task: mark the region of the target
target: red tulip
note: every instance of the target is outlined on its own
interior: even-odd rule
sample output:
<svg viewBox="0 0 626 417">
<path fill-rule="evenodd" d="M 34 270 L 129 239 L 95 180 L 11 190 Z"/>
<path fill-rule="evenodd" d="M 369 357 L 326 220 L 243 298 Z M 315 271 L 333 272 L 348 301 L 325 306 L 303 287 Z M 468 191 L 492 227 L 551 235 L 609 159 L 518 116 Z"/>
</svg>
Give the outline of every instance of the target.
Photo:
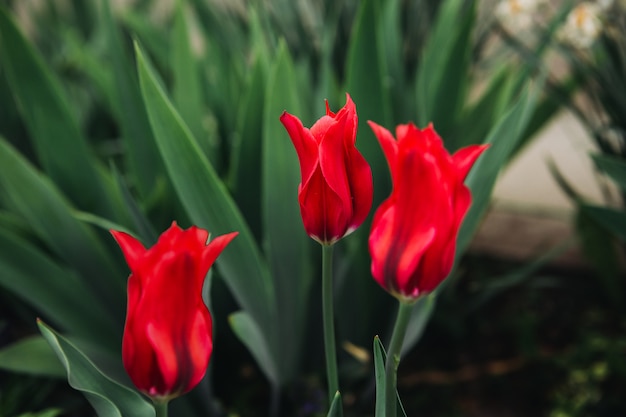
<svg viewBox="0 0 626 417">
<path fill-rule="evenodd" d="M 217 237 L 207 244 L 208 231 L 193 226 L 184 231 L 174 222 L 153 247 L 146 249 L 137 239 L 123 232 L 111 231 L 122 250 L 131 272 L 128 282 L 127 315 L 123 338 L 122 355 L 125 368 L 137 388 L 154 399 L 167 400 L 186 393 L 199 383 L 206 371 L 212 350 L 212 322 L 210 314 L 202 298 L 202 289 L 205 277 L 215 260 L 230 241 L 236 236 L 236 232 Z"/>
<path fill-rule="evenodd" d="M 480 154 L 486 149 L 487 145 L 471 145 L 460 150 L 451 156 L 444 147 L 441 139 L 431 125 L 421 131 L 412 124 L 398 126 L 396 130 L 397 142 L 389 131 L 373 122 L 369 123 L 380 143 L 389 165 L 394 189 L 389 198 L 383 202 L 374 215 L 369 241 L 369 247 L 372 260 L 371 270 L 374 278 L 382 287 L 403 301 L 411 301 L 422 295 L 432 291 L 448 276 L 454 261 L 456 240 L 460 225 L 471 203 L 470 191 L 463 183 L 466 176 Z"/>
<path fill-rule="evenodd" d="M 346 105 L 335 114 L 330 110 L 326 102 L 326 115 L 321 118 L 309 129 L 304 127 L 297 117 L 285 112 L 279 117 L 291 138 L 299 158 L 301 171 L 301 182 L 298 189 L 298 199 L 305 229 L 309 236 L 323 244 L 331 244 L 357 229 L 367 217 L 372 204 L 373 192 L 371 168 L 355 146 L 357 123 L 357 116 L 355 106 L 349 95 L 346 95 Z"/>
</svg>

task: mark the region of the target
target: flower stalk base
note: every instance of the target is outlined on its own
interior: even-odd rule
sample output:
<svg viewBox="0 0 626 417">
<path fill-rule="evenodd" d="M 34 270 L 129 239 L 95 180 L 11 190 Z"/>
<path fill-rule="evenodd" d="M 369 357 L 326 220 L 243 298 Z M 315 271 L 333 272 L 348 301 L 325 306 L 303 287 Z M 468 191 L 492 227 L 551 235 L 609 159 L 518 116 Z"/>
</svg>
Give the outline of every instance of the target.
<svg viewBox="0 0 626 417">
<path fill-rule="evenodd" d="M 399 302 L 399 308 L 390 343 L 385 366 L 386 381 L 385 390 L 385 403 L 386 417 L 396 417 L 397 409 L 397 401 L 396 397 L 397 385 L 397 371 L 400 360 L 402 347 L 409 320 L 410 320 L 413 303 Z"/>
</svg>

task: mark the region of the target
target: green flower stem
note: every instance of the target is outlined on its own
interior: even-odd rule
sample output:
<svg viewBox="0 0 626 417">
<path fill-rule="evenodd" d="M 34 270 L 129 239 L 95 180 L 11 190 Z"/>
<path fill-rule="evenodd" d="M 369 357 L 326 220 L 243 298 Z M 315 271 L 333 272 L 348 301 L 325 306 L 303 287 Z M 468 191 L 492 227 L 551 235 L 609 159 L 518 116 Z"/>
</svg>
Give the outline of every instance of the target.
<svg viewBox="0 0 626 417">
<path fill-rule="evenodd" d="M 322 299 L 325 353 L 326 361 L 329 402 L 331 404 L 338 389 L 338 377 L 335 344 L 333 297 L 332 265 L 333 245 L 322 245 Z"/>
<path fill-rule="evenodd" d="M 168 401 L 158 401 L 156 400 L 152 403 L 154 403 L 155 413 L 156 411 L 156 417 L 167 417 L 168 415 Z"/>
<path fill-rule="evenodd" d="M 398 312 L 392 335 L 391 341 L 389 347 L 385 367 L 386 381 L 385 408 L 386 412 L 385 417 L 396 417 L 397 401 L 396 397 L 397 385 L 397 371 L 400 360 L 402 346 L 408 324 L 411 314 L 413 304 L 399 302 Z"/>
</svg>

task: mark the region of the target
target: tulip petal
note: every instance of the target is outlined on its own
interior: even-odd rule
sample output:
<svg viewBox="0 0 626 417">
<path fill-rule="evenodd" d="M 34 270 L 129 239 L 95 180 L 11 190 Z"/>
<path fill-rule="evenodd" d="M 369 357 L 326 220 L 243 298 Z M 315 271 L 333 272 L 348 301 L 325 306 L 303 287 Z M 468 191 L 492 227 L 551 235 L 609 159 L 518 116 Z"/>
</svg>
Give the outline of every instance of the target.
<svg viewBox="0 0 626 417">
<path fill-rule="evenodd" d="M 353 199 L 352 205 L 353 209 L 352 219 L 345 234 L 350 233 L 358 228 L 365 220 L 370 212 L 373 200 L 373 180 L 370 166 L 362 155 L 356 148 L 352 148 L 349 152 L 347 167 L 348 177 L 350 189 L 350 194 Z"/>
<path fill-rule="evenodd" d="M 384 288 L 395 288 L 389 280 L 390 276 L 386 271 L 387 265 L 388 254 L 391 248 L 394 236 L 394 228 L 393 228 L 395 216 L 394 199 L 391 197 L 382 202 L 374 216 L 368 242 L 370 254 L 372 259 L 371 270 L 372 275 L 377 282 Z"/>
<path fill-rule="evenodd" d="M 399 147 L 398 162 L 393 192 L 396 196 L 396 215 L 399 220 L 396 227 L 394 243 L 399 248 L 394 251 L 395 255 L 388 260 L 395 263 L 397 284 L 399 288 L 407 288 L 405 294 L 409 295 L 418 284 L 415 280 L 415 273 L 424 253 L 435 239 L 435 235 L 441 231 L 437 229 L 436 219 L 442 207 L 442 200 L 446 198 L 441 187 L 441 176 L 435 160 L 428 154 L 421 154 L 413 147 Z"/>
<path fill-rule="evenodd" d="M 471 202 L 470 190 L 462 183 L 465 177 L 486 146 L 476 145 L 462 149 L 452 157 L 445 148 L 443 142 L 431 124 L 425 130 L 419 130 L 414 124 L 398 125 L 396 129 L 397 142 L 388 130 L 369 122 L 383 149 L 392 173 L 393 191 L 389 199 L 384 202 L 375 214 L 370 235 L 369 247 L 372 258 L 372 274 L 378 283 L 400 299 L 414 299 L 423 294 L 433 291 L 449 273 L 453 265 L 458 231 Z"/>
<path fill-rule="evenodd" d="M 202 311 L 198 309 L 194 317 L 189 324 L 190 328 L 187 338 L 188 342 L 187 345 L 188 355 L 191 364 L 190 368 L 194 373 L 190 375 L 188 387 L 192 387 L 199 383 L 205 374 L 213 347 L 212 338 L 212 323 L 211 318 L 207 311 Z"/>
<path fill-rule="evenodd" d="M 120 231 L 110 230 L 111 233 L 121 249 L 128 265 L 131 271 L 134 271 L 138 269 L 142 258 L 146 252 L 146 249 L 141 242 L 129 234 Z"/>
<path fill-rule="evenodd" d="M 122 353 L 124 365 L 133 382 L 141 391 L 154 398 L 172 398 L 188 391 L 198 383 L 205 373 L 212 350 L 211 316 L 202 298 L 202 286 L 208 270 L 227 244 L 236 236 L 236 232 L 217 237 L 207 245 L 208 231 L 193 226 L 183 231 L 174 221 L 170 228 L 162 234 L 156 244 L 147 250 L 133 238 L 118 232 L 112 232 L 127 256 L 127 260 L 136 266 L 128 280 L 128 298 L 127 315 L 122 346 Z"/>
<path fill-rule="evenodd" d="M 326 185 L 331 188 L 341 202 L 337 208 L 344 212 L 342 217 L 346 219 L 352 218 L 353 204 L 348 179 L 348 174 L 346 164 L 348 158 L 344 144 L 345 129 L 351 129 L 346 124 L 346 119 L 347 113 L 343 112 L 340 116 L 327 130 L 319 145 L 319 156 L 320 166 Z M 344 221 L 343 227 L 348 227 Z M 343 236 L 344 232 L 343 230 L 339 237 Z"/>
<path fill-rule="evenodd" d="M 335 192 L 327 185 L 320 167 L 311 176 L 308 183 L 300 191 L 299 196 L 299 200 L 301 212 L 305 229 L 310 236 L 322 243 L 330 243 L 340 238 L 344 235 L 347 221 L 345 210 L 343 208 L 343 202 Z"/>
<path fill-rule="evenodd" d="M 452 157 L 458 173 L 459 178 L 463 181 L 467 176 L 472 167 L 477 159 L 482 153 L 485 150 L 490 146 L 488 145 L 471 145 L 458 150 Z"/>
<path fill-rule="evenodd" d="M 203 248 L 201 262 L 201 266 L 200 270 L 205 271 L 204 274 L 199 274 L 199 276 L 202 276 L 202 281 L 200 284 L 200 289 L 205 278 L 206 274 L 217 258 L 225 248 L 238 234 L 238 232 L 232 232 L 227 234 L 219 236 L 211 240 L 208 245 Z"/>
<path fill-rule="evenodd" d="M 164 329 L 154 323 L 148 323 L 146 327 L 146 335 L 153 351 L 156 355 L 158 374 L 153 376 L 153 381 L 154 387 L 147 393 L 152 396 L 167 396 L 181 389 L 179 385 L 179 368 L 177 347 L 168 329 Z"/>
<path fill-rule="evenodd" d="M 398 144 L 392 135 L 388 130 L 372 121 L 368 121 L 369 126 L 373 131 L 378 140 L 381 147 L 386 158 L 392 177 L 394 177 L 396 168 L 395 166 L 398 149 Z"/>
<path fill-rule="evenodd" d="M 318 163 L 318 147 L 315 139 L 309 130 L 305 128 L 297 117 L 284 111 L 280 118 L 290 137 L 295 148 L 300 162 L 301 174 L 301 181 L 303 185 L 308 181 Z"/>
</svg>

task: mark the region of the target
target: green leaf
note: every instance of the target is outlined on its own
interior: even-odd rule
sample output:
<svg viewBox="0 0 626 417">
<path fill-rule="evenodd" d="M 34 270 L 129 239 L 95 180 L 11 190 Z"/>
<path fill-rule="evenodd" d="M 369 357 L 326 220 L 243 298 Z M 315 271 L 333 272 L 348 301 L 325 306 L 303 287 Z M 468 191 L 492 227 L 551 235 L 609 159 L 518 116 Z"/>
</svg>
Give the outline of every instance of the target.
<svg viewBox="0 0 626 417">
<path fill-rule="evenodd" d="M 156 62 L 156 65 L 160 68 L 170 68 L 171 53 L 170 52 L 171 46 L 170 44 L 171 40 L 168 32 L 157 26 L 154 21 L 150 19 L 146 19 L 145 11 L 135 10 L 131 8 L 127 8 L 119 15 L 122 24 L 128 32 L 134 34 L 135 42 L 140 41 Z"/>
<path fill-rule="evenodd" d="M 498 174 L 508 161 L 518 142 L 522 139 L 525 128 L 535 107 L 537 95 L 536 91 L 531 93 L 526 89 L 515 105 L 491 130 L 486 141 L 490 146 L 480 157 L 470 172 L 465 182 L 472 192 L 472 204 L 462 224 L 457 241 L 457 254 L 463 253 L 479 225 L 489 205 L 493 188 Z"/>
<path fill-rule="evenodd" d="M 375 415 L 375 417 L 385 417 L 386 412 L 385 407 L 386 378 L 385 371 L 385 362 L 386 356 L 381 342 L 378 336 L 375 336 L 373 348 L 374 356 L 375 379 L 376 385 Z"/>
<path fill-rule="evenodd" d="M 335 395 L 331 404 L 327 417 L 343 417 L 343 413 L 342 402 L 341 393 L 340 395 L 339 390 Z"/>
<path fill-rule="evenodd" d="M 46 317 L 73 334 L 93 340 L 110 347 L 121 339 L 118 328 L 102 305 L 100 299 L 87 289 L 79 277 L 72 271 L 57 264 L 27 240 L 5 229 L 0 229 L 0 286 L 21 298 Z"/>
<path fill-rule="evenodd" d="M 386 67 L 380 30 L 380 8 L 377 0 L 364 0 L 360 2 L 349 45 L 346 66 L 346 89 L 356 104 L 359 122 L 357 146 L 371 166 L 374 182 L 374 207 L 387 196 L 390 189 L 390 179 L 385 158 L 375 137 L 367 124 L 367 120 L 372 120 L 379 124 L 388 126 L 392 123 L 390 99 L 390 93 L 384 82 L 389 73 Z"/>
<path fill-rule="evenodd" d="M 207 154 L 213 166 L 218 163 L 217 142 L 215 138 L 208 138 L 210 132 L 203 127 L 204 114 L 206 110 L 202 92 L 202 88 L 197 60 L 193 53 L 187 21 L 190 14 L 186 14 L 185 1 L 179 0 L 176 5 L 172 38 L 171 58 L 173 76 L 172 99 L 178 111 L 190 130 L 193 136 Z"/>
<path fill-rule="evenodd" d="M 484 288 L 480 288 L 479 292 L 468 300 L 468 310 L 472 311 L 479 307 L 500 294 L 505 291 L 510 290 L 522 284 L 532 278 L 541 269 L 571 246 L 573 242 L 570 241 L 553 248 L 540 256 L 513 270 L 505 274 L 495 277 Z"/>
<path fill-rule="evenodd" d="M 74 209 L 49 179 L 41 175 L 18 153 L 0 137 L 0 195 L 7 206 L 24 217 L 41 240 L 46 243 L 49 249 L 80 273 L 84 282 L 101 300 L 97 305 L 102 305 L 114 322 L 123 323 L 125 284 L 126 273 L 121 271 L 92 229 L 72 216 Z"/>
<path fill-rule="evenodd" d="M 264 69 L 264 64 L 257 57 L 250 71 L 250 78 L 246 83 L 246 87 L 238 109 L 236 131 L 231 155 L 230 174 L 229 180 L 237 205 L 245 216 L 252 231 L 257 239 L 261 240 L 261 188 L 261 160 L 263 115 L 262 109 L 264 105 L 267 76 Z"/>
<path fill-rule="evenodd" d="M 49 409 L 39 412 L 21 414 L 16 417 L 56 417 L 63 414 L 63 410 L 57 409 Z"/>
<path fill-rule="evenodd" d="M 626 242 L 626 212 L 606 207 L 598 206 L 587 204 L 581 204 L 580 208 L 596 222 L 612 234 L 618 237 L 621 241 Z"/>
<path fill-rule="evenodd" d="M 458 123 L 458 130 L 455 130 L 458 146 L 461 147 L 476 143 L 482 143 L 491 129 L 501 118 L 510 107 L 512 99 L 516 93 L 515 90 L 517 74 L 510 66 L 506 65 L 496 71 L 494 75 L 490 77 L 489 84 L 484 92 L 476 102 L 468 109 L 464 112 L 463 117 Z"/>
<path fill-rule="evenodd" d="M 130 229 L 110 220 L 94 215 L 95 214 L 79 211 L 73 213 L 75 218 L 81 221 L 98 227 L 102 229 L 107 231 L 112 230 L 121 231 L 128 234 L 132 235 L 144 242 L 143 236 L 139 236 Z M 144 241 L 149 243 L 149 240 Z"/>
<path fill-rule="evenodd" d="M 406 93 L 405 76 L 405 65 L 403 53 L 402 26 L 402 5 L 400 0 L 386 0 L 381 3 L 381 17 L 379 22 L 382 45 L 382 50 L 384 54 L 386 63 L 384 67 L 388 69 L 388 75 L 384 82 L 390 93 L 390 102 L 393 110 L 393 114 L 392 118 L 394 123 L 404 123 L 408 120 L 414 117 L 408 104 L 410 99 Z"/>
<path fill-rule="evenodd" d="M 386 354 L 384 347 L 378 336 L 375 336 L 373 349 L 374 355 L 375 380 L 376 386 L 376 392 L 375 417 L 386 417 L 385 399 L 386 385 L 386 374 L 385 370 Z M 396 392 L 396 400 L 398 401 L 397 408 L 397 417 L 406 417 L 405 411 L 399 397 Z"/>
<path fill-rule="evenodd" d="M 47 341 L 41 336 L 32 336 L 18 341 L 0 350 L 0 369 L 7 371 L 59 378 L 65 377 L 65 372 Z"/>
<path fill-rule="evenodd" d="M 207 229 L 217 235 L 235 231 L 240 233 L 226 249 L 216 261 L 225 282 L 242 308 L 259 324 L 265 346 L 258 346 L 257 349 L 269 349 L 275 362 L 278 358 L 278 352 L 276 332 L 276 302 L 273 284 L 267 267 L 248 227 L 224 185 L 192 137 L 185 124 L 170 102 L 158 81 L 155 73 L 140 48 L 136 45 L 137 63 L 140 83 L 144 100 L 160 151 L 175 189 L 192 221 L 199 226 Z"/>
<path fill-rule="evenodd" d="M 250 351 L 260 368 L 274 386 L 279 386 L 280 382 L 280 377 L 279 372 L 271 353 L 267 348 L 267 344 L 259 326 L 250 315 L 242 311 L 229 315 L 229 323 L 234 332 L 237 336 L 246 346 Z"/>
<path fill-rule="evenodd" d="M 621 228 L 624 232 L 624 213 L 615 212 L 607 215 L 606 211 L 611 209 L 580 204 L 575 219 L 576 231 L 586 259 L 590 262 L 596 273 L 598 283 L 604 291 L 606 299 L 618 310 L 622 310 L 624 297 L 621 288 L 623 276 L 620 258 L 621 254 L 614 238 L 616 228 Z M 616 221 L 612 220 L 613 216 L 622 218 Z"/>
<path fill-rule="evenodd" d="M 472 45 L 472 38 L 471 34 L 474 20 L 474 2 L 470 2 L 472 7 L 467 10 L 467 3 L 462 0 L 446 0 L 440 7 L 430 36 L 425 46 L 424 53 L 418 71 L 416 86 L 417 90 L 417 118 L 419 126 L 426 126 L 429 122 L 433 123 L 440 135 L 447 140 L 446 144 L 448 149 L 454 150 L 459 147 L 457 143 L 451 143 L 448 133 L 458 118 L 465 102 Z"/>
<path fill-rule="evenodd" d="M 262 161 L 262 206 L 265 247 L 275 285 L 279 321 L 278 326 L 280 333 L 281 383 L 289 381 L 298 371 L 298 353 L 301 349 L 306 328 L 305 323 L 312 278 L 309 249 L 312 243 L 304 231 L 298 203 L 297 193 L 300 176 L 298 157 L 286 131 L 278 119 L 285 108 L 292 114 L 299 115 L 298 90 L 293 71 L 293 66 L 285 43 L 282 40 L 268 80 L 267 89 L 273 93 L 267 95 L 264 108 Z"/>
<path fill-rule="evenodd" d="M 110 2 L 109 0 L 101 0 L 102 20 L 106 36 L 109 56 L 112 65 L 115 85 L 112 89 L 113 103 L 120 126 L 125 145 L 126 157 L 132 178 L 136 183 L 137 188 L 143 197 L 148 197 L 156 185 L 158 178 L 163 175 L 163 166 L 152 134 L 145 108 L 142 103 L 138 82 L 118 27 L 112 16 Z"/>
<path fill-rule="evenodd" d="M 626 162 L 623 158 L 607 155 L 597 154 L 591 156 L 596 166 L 614 180 L 619 187 L 626 192 Z"/>
<path fill-rule="evenodd" d="M 112 165 L 113 177 L 124 201 L 124 205 L 128 210 L 129 212 L 138 235 L 144 243 L 152 246 L 158 240 L 158 235 L 153 226 L 140 208 L 122 176 L 114 165 Z M 104 230 L 110 230 L 113 228 L 110 227 Z M 114 229 L 118 231 L 123 229 Z"/>
<path fill-rule="evenodd" d="M 41 321 L 38 321 L 39 329 L 54 351 L 66 370 L 69 384 L 75 389 L 82 392 L 94 408 L 99 417 L 123 417 L 127 416 L 146 417 L 155 417 L 154 408 L 138 393 L 114 381 L 102 373 L 85 354 L 69 341 L 55 332 Z"/>
<path fill-rule="evenodd" d="M 3 67 L 35 147 L 39 161 L 54 182 L 81 208 L 101 213 L 110 213 L 104 187 L 98 171 L 98 165 L 81 133 L 77 122 L 73 116 L 59 81 L 48 69 L 41 57 L 23 36 L 5 9 L 0 8 L 0 55 Z"/>
</svg>

